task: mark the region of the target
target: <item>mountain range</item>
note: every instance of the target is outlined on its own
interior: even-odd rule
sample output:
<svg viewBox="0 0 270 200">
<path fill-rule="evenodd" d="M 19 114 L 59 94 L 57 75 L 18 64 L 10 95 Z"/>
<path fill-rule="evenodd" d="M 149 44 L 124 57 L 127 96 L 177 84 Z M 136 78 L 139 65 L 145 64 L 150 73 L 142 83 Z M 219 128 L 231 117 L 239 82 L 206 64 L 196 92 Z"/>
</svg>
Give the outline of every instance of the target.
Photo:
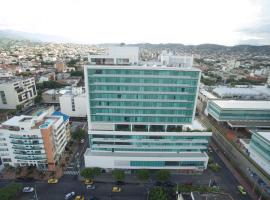
<svg viewBox="0 0 270 200">
<path fill-rule="evenodd" d="M 149 49 L 159 51 L 166 49 L 171 51 L 187 53 L 192 53 L 215 54 L 224 53 L 229 54 L 242 53 L 258 55 L 270 55 L 270 45 L 259 46 L 249 45 L 243 45 L 227 46 L 215 44 L 186 45 L 177 43 L 158 44 L 142 43 L 136 44 L 126 44 L 129 46 L 137 46 L 143 49 Z M 63 37 L 51 35 L 40 34 L 11 30 L 0 30 L 0 47 L 6 47 L 19 42 L 25 42 L 29 43 L 36 42 L 44 42 L 65 43 L 72 43 L 73 41 Z M 115 45 L 119 45 L 117 44 L 101 44 L 106 46 Z"/>
</svg>

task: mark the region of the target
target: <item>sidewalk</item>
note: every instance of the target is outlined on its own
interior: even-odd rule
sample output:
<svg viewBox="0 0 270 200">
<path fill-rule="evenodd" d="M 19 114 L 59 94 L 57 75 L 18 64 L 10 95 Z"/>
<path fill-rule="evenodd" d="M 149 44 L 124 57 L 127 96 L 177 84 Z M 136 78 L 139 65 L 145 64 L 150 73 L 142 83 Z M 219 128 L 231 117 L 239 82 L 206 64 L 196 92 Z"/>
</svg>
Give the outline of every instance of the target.
<svg viewBox="0 0 270 200">
<path fill-rule="evenodd" d="M 241 185 L 243 186 L 252 199 L 259 199 L 259 198 L 256 193 L 252 191 L 252 188 L 248 182 L 243 178 L 242 177 L 237 171 L 231 164 L 223 154 L 219 151 L 215 153 L 217 153 L 217 154 L 226 166 L 234 176 L 240 184 Z M 215 144 L 212 143 L 212 145 L 215 152 L 217 148 Z"/>
</svg>

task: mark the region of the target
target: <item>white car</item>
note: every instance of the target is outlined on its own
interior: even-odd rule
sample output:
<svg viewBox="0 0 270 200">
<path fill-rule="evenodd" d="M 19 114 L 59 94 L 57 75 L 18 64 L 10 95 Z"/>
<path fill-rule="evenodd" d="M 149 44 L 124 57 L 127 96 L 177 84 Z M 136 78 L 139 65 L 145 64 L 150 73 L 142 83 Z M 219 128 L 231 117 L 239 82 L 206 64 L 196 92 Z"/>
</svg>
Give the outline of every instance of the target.
<svg viewBox="0 0 270 200">
<path fill-rule="evenodd" d="M 72 192 L 66 194 L 65 196 L 65 200 L 66 200 L 74 196 L 75 196 L 75 192 L 72 191 Z"/>
<path fill-rule="evenodd" d="M 96 188 L 95 185 L 88 185 L 87 184 L 86 189 L 94 190 Z"/>
<path fill-rule="evenodd" d="M 32 187 L 24 187 L 22 191 L 22 192 L 26 193 L 30 193 L 34 191 L 34 188 Z"/>
</svg>

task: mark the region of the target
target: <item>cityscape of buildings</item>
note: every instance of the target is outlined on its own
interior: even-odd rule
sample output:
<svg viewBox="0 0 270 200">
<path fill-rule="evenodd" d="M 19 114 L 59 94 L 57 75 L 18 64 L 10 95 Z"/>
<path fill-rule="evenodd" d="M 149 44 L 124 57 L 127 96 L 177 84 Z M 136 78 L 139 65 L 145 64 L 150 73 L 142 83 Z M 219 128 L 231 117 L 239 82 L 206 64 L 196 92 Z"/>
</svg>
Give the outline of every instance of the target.
<svg viewBox="0 0 270 200">
<path fill-rule="evenodd" d="M 4 172 L 9 165 L 15 168 L 26 167 L 34 167 L 45 173 L 50 172 L 58 174 L 58 169 L 62 168 L 62 176 L 73 172 L 77 175 L 86 168 L 100 168 L 105 173 L 112 173 L 116 170 L 122 170 L 127 174 L 133 174 L 138 170 L 168 170 L 175 174 L 206 174 L 213 166 L 219 166 L 213 159 L 218 156 L 231 162 L 233 168 L 241 174 L 252 187 L 257 188 L 260 195 L 267 199 L 270 194 L 270 56 L 261 52 L 237 51 L 233 54 L 227 50 L 214 51 L 197 48 L 186 51 L 185 47 L 174 48 L 142 45 L 140 48 L 134 45 L 103 46 L 22 42 L 0 49 L 0 169 Z M 80 137 L 81 131 L 87 133 Z M 65 156 L 70 152 L 71 158 Z"/>
</svg>

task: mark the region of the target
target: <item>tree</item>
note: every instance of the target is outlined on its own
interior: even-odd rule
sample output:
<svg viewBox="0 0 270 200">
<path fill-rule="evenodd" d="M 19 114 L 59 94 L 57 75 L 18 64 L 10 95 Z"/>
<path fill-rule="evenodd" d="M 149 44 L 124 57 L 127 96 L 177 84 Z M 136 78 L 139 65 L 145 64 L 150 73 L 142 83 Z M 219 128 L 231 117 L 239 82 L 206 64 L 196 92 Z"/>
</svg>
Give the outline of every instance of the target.
<svg viewBox="0 0 270 200">
<path fill-rule="evenodd" d="M 97 175 L 98 177 L 101 173 L 101 172 L 100 168 L 87 168 L 83 169 L 80 173 L 80 175 L 86 179 L 94 179 Z"/>
<path fill-rule="evenodd" d="M 170 177 L 171 175 L 169 170 L 160 170 L 156 172 L 156 178 L 157 180 L 162 182 L 167 181 Z"/>
<path fill-rule="evenodd" d="M 163 188 L 159 187 L 157 188 L 155 188 L 151 190 L 150 189 L 149 198 L 147 199 L 152 200 L 167 200 L 167 196 L 166 193 Z"/>
<path fill-rule="evenodd" d="M 82 71 L 71 71 L 70 74 L 72 76 L 79 76 L 84 77 L 84 72 Z"/>
<path fill-rule="evenodd" d="M 148 180 L 149 178 L 149 170 L 145 169 L 141 169 L 137 171 L 137 178 L 142 182 L 144 182 Z"/>
<path fill-rule="evenodd" d="M 72 133 L 72 138 L 75 140 L 80 140 L 84 138 L 85 136 L 85 131 L 81 128 L 78 127 L 75 132 Z"/>
<path fill-rule="evenodd" d="M 114 181 L 123 181 L 125 179 L 125 175 L 123 170 L 114 170 L 112 174 L 114 179 L 116 180 Z"/>
<path fill-rule="evenodd" d="M 15 200 L 17 195 L 21 190 L 22 188 L 22 184 L 18 183 L 11 183 L 1 188 L 0 189 L 0 199 L 3 200 Z"/>
<path fill-rule="evenodd" d="M 42 100 L 42 96 L 41 95 L 37 95 L 34 100 L 35 103 L 40 103 Z"/>
<path fill-rule="evenodd" d="M 22 105 L 17 105 L 16 108 L 17 111 L 21 111 L 23 107 Z"/>
</svg>

